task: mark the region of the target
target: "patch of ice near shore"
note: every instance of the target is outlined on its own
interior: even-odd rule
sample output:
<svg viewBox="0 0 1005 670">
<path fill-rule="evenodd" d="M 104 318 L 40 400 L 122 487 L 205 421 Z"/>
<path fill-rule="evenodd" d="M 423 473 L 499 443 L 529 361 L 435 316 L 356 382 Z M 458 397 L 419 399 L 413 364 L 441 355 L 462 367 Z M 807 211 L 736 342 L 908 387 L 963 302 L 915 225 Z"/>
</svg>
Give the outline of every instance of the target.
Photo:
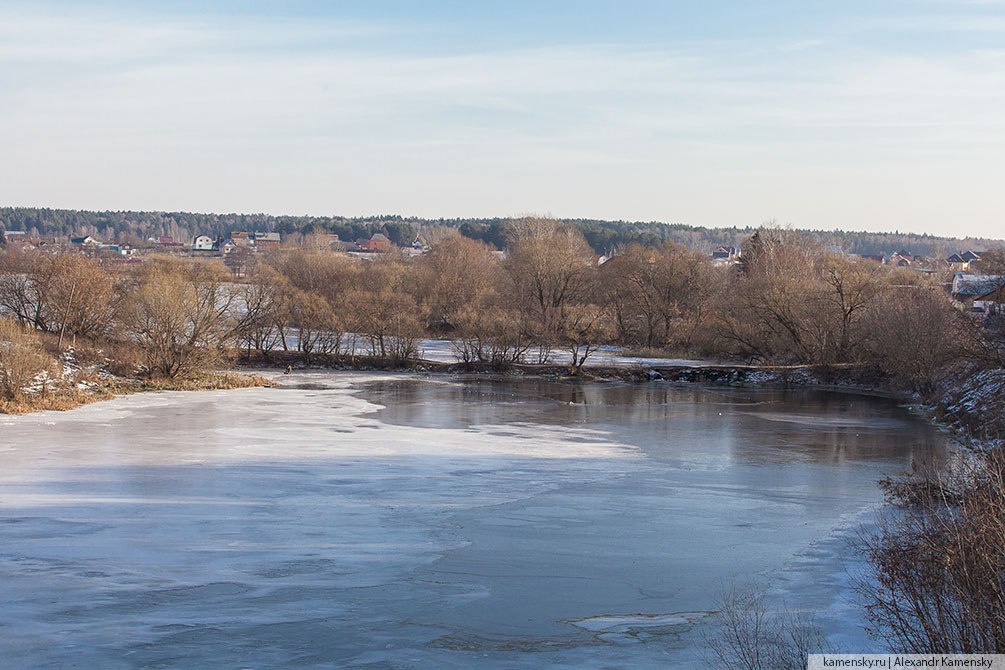
<svg viewBox="0 0 1005 670">
<path fill-rule="evenodd" d="M 475 425 L 462 429 L 408 427 L 383 424 L 371 415 L 383 408 L 360 397 L 351 387 L 380 377 L 364 374 L 340 374 L 335 381 L 329 373 L 308 373 L 287 378 L 291 381 L 318 379 L 330 388 L 300 390 L 255 388 L 223 391 L 144 393 L 79 408 L 70 413 L 44 412 L 6 420 L 7 456 L 11 463 L 43 458 L 84 459 L 92 466 L 102 462 L 129 465 L 227 464 L 335 459 L 386 459 L 409 456 L 414 470 L 422 467 L 421 457 L 464 460 L 476 457 L 555 459 L 640 458 L 636 449 L 611 439 L 606 432 L 580 427 L 543 426 L 535 424 Z M 115 437 L 95 454 L 95 439 L 114 423 Z M 38 445 L 31 437 L 40 425 L 50 425 L 48 444 Z M 11 453 L 14 445 L 31 446 Z"/>
</svg>

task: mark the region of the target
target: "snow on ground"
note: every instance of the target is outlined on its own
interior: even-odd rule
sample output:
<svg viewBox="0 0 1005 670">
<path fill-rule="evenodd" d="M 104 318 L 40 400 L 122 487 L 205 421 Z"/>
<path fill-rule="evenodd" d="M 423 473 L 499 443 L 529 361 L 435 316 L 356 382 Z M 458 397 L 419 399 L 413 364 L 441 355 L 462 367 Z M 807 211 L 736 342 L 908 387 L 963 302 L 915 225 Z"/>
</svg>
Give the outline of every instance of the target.
<svg viewBox="0 0 1005 670">
<path fill-rule="evenodd" d="M 957 373 L 941 399 L 941 403 L 946 419 L 955 422 L 965 437 L 980 440 L 982 447 L 988 449 L 1005 445 L 1005 382 L 1005 370 L 999 369 L 968 371 L 961 370 Z"/>
<path fill-rule="evenodd" d="M 691 366 L 714 365 L 717 361 L 692 359 L 655 357 L 644 357 L 624 355 L 620 347 L 610 346 L 601 346 L 588 357 L 587 364 L 594 366 L 628 367 L 645 366 Z M 418 348 L 420 359 L 444 363 L 455 363 L 461 361 L 452 340 L 436 339 L 420 340 Z M 572 355 L 559 347 L 547 352 L 545 363 L 562 365 L 571 364 Z M 369 352 L 365 336 L 350 334 L 345 335 L 347 345 L 355 339 L 357 353 Z M 299 339 L 294 332 L 286 336 L 286 347 L 291 351 L 297 351 Z M 525 355 L 525 361 L 534 363 L 538 362 L 541 352 L 536 348 L 532 348 Z"/>
<path fill-rule="evenodd" d="M 712 361 L 689 359 L 649 357 L 639 357 L 622 354 L 622 348 L 611 346 L 602 346 L 587 359 L 587 364 L 595 366 L 629 367 L 642 366 L 696 366 L 713 364 Z M 438 362 L 452 363 L 458 361 L 458 356 L 453 344 L 450 340 L 427 339 L 422 341 L 419 348 L 422 359 Z M 556 348 L 549 353 L 547 362 L 560 365 L 571 364 L 572 357 L 569 352 Z M 525 357 L 527 361 L 536 362 L 538 358 L 538 352 L 536 348 L 529 351 Z"/>
</svg>

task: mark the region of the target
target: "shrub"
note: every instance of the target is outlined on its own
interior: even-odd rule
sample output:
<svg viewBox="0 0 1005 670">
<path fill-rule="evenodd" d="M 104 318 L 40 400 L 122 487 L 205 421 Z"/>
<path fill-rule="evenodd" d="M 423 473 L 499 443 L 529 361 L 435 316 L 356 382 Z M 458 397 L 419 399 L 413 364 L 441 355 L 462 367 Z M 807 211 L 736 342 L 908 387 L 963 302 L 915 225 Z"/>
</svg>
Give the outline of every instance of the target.
<svg viewBox="0 0 1005 670">
<path fill-rule="evenodd" d="M 899 507 L 886 515 L 877 532 L 862 541 L 871 567 L 871 572 L 858 581 L 872 627 L 871 633 L 889 644 L 894 652 L 945 654 L 1004 653 L 1005 649 L 1005 517 L 1005 454 L 997 450 L 961 462 L 956 472 L 931 474 L 922 469 L 900 479 L 887 479 L 883 484 L 889 499 Z"/>
<path fill-rule="evenodd" d="M 56 367 L 56 363 L 45 351 L 41 342 L 35 333 L 26 331 L 16 322 L 7 320 L 0 320 L 0 393 L 4 399 L 15 402 L 20 401 L 25 393 L 42 373 L 51 373 Z"/>
<path fill-rule="evenodd" d="M 723 590 L 718 600 L 715 620 L 719 627 L 718 632 L 706 638 L 709 652 L 707 662 L 710 667 L 739 668 L 746 670 L 800 670 L 807 667 L 808 654 L 827 652 L 825 638 L 810 616 L 798 614 L 784 609 L 776 613 L 769 608 L 763 589 L 750 588 L 743 591 L 733 586 Z"/>
</svg>

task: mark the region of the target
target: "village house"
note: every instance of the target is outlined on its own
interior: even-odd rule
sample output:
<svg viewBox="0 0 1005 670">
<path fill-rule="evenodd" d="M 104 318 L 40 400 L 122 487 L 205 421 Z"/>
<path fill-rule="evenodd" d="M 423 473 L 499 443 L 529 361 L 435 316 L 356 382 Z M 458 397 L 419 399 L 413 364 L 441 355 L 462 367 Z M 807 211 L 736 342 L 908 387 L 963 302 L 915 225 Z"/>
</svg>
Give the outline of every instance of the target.
<svg viewBox="0 0 1005 670">
<path fill-rule="evenodd" d="M 380 233 L 374 233 L 369 240 L 361 239 L 356 240 L 355 244 L 359 251 L 368 252 L 387 252 L 391 247 L 391 242 L 386 236 Z"/>
<path fill-rule="evenodd" d="M 26 231 L 16 230 L 8 230 L 5 234 L 5 240 L 7 244 L 18 246 L 29 246 L 38 244 L 39 242 L 38 238 L 32 238 Z"/>
<path fill-rule="evenodd" d="M 1005 276 L 999 275 L 983 275 L 958 272 L 954 274 L 951 290 L 952 300 L 965 310 L 980 307 L 976 304 L 979 298 L 982 303 L 994 302 L 1000 295 L 1001 290 L 1005 283 Z"/>
<path fill-rule="evenodd" d="M 242 232 L 234 231 L 230 233 L 230 240 L 235 246 L 244 247 L 253 247 L 253 239 L 248 232 Z"/>
<path fill-rule="evenodd" d="M 101 242 L 91 236 L 88 235 L 84 236 L 71 236 L 69 239 L 70 244 L 76 246 L 83 248 L 96 248 L 102 245 Z"/>
<path fill-rule="evenodd" d="M 276 232 L 254 232 L 253 244 L 256 250 L 260 252 L 266 252 L 272 250 L 278 250 L 280 246 L 280 234 Z"/>
<path fill-rule="evenodd" d="M 974 295 L 974 305 L 970 308 L 974 311 L 979 311 L 984 314 L 993 314 L 997 316 L 1005 316 L 1005 277 L 1000 277 L 1000 281 L 988 291 L 979 295 Z"/>
<path fill-rule="evenodd" d="M 175 241 L 172 236 L 167 235 L 163 236 L 159 236 L 155 238 L 151 238 L 148 240 L 160 246 L 164 246 L 177 247 L 183 246 L 181 242 Z"/>
<path fill-rule="evenodd" d="M 191 247 L 193 251 L 213 251 L 216 245 L 215 240 L 207 235 L 196 235 L 191 242 Z"/>
<path fill-rule="evenodd" d="M 720 246 L 711 253 L 711 262 L 713 266 L 720 266 L 736 264 L 740 262 L 741 250 L 736 247 L 730 247 Z"/>
<path fill-rule="evenodd" d="M 986 315 L 1005 316 L 1005 277 L 1000 277 L 997 285 L 992 287 L 989 291 L 974 297 L 971 310 L 975 312 L 979 312 Z"/>
<path fill-rule="evenodd" d="M 97 248 L 101 252 L 115 256 L 129 256 L 133 254 L 135 250 L 130 247 L 118 244 L 102 244 Z"/>
<path fill-rule="evenodd" d="M 272 250 L 278 250 L 280 246 L 280 234 L 275 232 L 258 232 L 234 231 L 230 233 L 229 242 L 235 247 L 245 247 L 260 252 L 264 252 Z M 224 243 L 219 246 L 221 254 L 229 253 L 231 249 L 223 250 Z"/>
<path fill-rule="evenodd" d="M 312 236 L 312 240 L 314 245 L 321 249 L 340 249 L 342 245 L 338 234 L 320 233 Z"/>
<path fill-rule="evenodd" d="M 980 261 L 980 253 L 968 250 L 950 256 L 946 259 L 951 269 L 955 272 L 965 272 L 972 269 L 973 264 Z"/>
<path fill-rule="evenodd" d="M 418 234 L 413 242 L 410 246 L 401 249 L 403 256 L 410 258 L 418 257 L 426 253 L 430 250 L 430 247 Z"/>
</svg>

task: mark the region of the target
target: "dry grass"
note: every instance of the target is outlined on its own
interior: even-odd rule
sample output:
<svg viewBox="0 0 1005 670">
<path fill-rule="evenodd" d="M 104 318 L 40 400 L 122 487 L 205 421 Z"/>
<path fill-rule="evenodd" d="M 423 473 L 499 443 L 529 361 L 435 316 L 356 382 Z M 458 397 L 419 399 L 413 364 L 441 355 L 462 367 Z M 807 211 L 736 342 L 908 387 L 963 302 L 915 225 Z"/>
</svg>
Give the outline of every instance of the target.
<svg viewBox="0 0 1005 670">
<path fill-rule="evenodd" d="M 168 379 L 164 378 L 151 378 L 142 381 L 138 388 L 132 390 L 160 390 L 185 391 L 222 390 L 246 388 L 269 386 L 280 386 L 275 382 L 258 374 L 244 373 L 225 372 L 205 374 L 183 378 Z"/>
<path fill-rule="evenodd" d="M 48 393 L 44 396 L 25 396 L 18 401 L 0 400 L 0 413 L 18 415 L 47 410 L 56 411 L 65 411 L 91 403 L 114 398 L 116 394 L 107 388 L 101 388 L 84 392 L 74 390 Z"/>
<path fill-rule="evenodd" d="M 223 373 L 208 373 L 192 378 L 170 380 L 166 379 L 152 379 L 142 380 L 126 378 L 107 379 L 87 390 L 63 389 L 48 392 L 45 396 L 26 395 L 18 401 L 0 400 L 0 414 L 20 415 L 44 410 L 65 411 L 98 401 L 109 400 L 117 396 L 145 391 L 187 391 L 220 390 L 274 386 L 281 385 L 276 382 L 260 375 L 247 373 L 221 372 Z M 92 377 L 87 381 L 95 381 Z"/>
</svg>

